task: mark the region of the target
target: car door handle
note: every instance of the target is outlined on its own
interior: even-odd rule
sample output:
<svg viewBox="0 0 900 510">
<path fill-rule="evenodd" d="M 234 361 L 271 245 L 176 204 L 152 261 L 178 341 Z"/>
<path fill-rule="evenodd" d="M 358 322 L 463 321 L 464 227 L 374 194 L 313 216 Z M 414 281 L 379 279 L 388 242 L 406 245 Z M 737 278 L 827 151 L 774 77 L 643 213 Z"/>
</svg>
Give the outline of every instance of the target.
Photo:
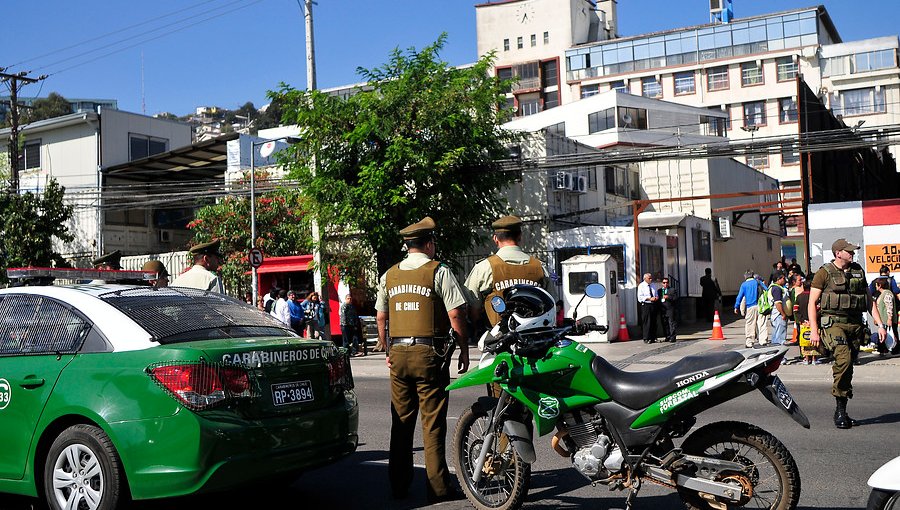
<svg viewBox="0 0 900 510">
<path fill-rule="evenodd" d="M 36 388 L 45 384 L 45 379 L 39 378 L 30 377 L 18 382 L 20 386 L 26 389 L 31 389 Z"/>
</svg>

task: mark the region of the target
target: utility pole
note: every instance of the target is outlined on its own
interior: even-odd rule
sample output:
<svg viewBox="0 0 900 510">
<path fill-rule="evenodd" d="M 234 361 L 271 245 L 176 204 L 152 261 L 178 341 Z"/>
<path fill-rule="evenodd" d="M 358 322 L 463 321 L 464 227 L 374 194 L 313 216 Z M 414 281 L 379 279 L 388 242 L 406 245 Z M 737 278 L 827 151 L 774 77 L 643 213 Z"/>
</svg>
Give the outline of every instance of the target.
<svg viewBox="0 0 900 510">
<path fill-rule="evenodd" d="M 10 188 L 12 192 L 18 193 L 19 187 L 19 169 L 18 165 L 19 153 L 19 142 L 18 137 L 19 117 L 18 90 L 21 84 L 30 84 L 45 79 L 47 75 L 43 75 L 37 78 L 31 78 L 27 77 L 28 72 L 24 71 L 16 74 L 11 74 L 4 72 L 0 72 L 0 81 L 9 83 L 10 95 L 10 122 L 11 126 L 9 143 L 10 165 Z"/>
<path fill-rule="evenodd" d="M 314 3 L 312 0 L 305 0 L 304 16 L 305 20 L 306 38 L 307 90 L 313 90 L 317 89 L 316 78 L 313 21 L 312 7 Z"/>
</svg>

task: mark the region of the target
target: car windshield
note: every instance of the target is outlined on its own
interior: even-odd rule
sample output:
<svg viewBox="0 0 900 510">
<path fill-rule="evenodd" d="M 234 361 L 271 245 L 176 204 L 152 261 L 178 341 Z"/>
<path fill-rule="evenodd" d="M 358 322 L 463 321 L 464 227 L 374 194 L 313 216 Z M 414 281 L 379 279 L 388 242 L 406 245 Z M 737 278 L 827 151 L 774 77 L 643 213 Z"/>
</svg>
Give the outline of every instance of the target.
<svg viewBox="0 0 900 510">
<path fill-rule="evenodd" d="M 101 294 L 100 298 L 125 314 L 150 333 L 155 340 L 163 344 L 200 340 L 247 337 L 298 336 L 292 330 L 273 317 L 237 300 L 221 294 L 180 287 L 170 287 L 158 289 L 147 287 L 140 287 Z"/>
</svg>

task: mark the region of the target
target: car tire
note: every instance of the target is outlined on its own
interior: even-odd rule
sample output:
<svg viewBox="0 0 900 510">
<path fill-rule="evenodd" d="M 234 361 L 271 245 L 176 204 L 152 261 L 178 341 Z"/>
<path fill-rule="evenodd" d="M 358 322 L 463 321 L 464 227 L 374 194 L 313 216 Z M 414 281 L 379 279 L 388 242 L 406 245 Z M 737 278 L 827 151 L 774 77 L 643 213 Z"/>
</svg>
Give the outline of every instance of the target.
<svg viewBox="0 0 900 510">
<path fill-rule="evenodd" d="M 48 452 L 44 465 L 43 475 L 45 500 L 50 510 L 61 510 L 68 508 L 90 510 L 115 510 L 127 499 L 124 493 L 125 479 L 118 455 L 109 437 L 97 426 L 79 424 L 66 429 L 55 439 Z"/>
</svg>

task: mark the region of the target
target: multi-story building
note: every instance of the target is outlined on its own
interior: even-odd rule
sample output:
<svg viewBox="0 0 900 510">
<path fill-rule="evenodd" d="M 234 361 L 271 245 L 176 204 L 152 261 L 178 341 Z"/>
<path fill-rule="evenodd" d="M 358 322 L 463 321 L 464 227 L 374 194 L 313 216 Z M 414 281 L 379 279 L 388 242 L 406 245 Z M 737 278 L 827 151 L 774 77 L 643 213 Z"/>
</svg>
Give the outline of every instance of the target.
<svg viewBox="0 0 900 510">
<path fill-rule="evenodd" d="M 66 98 L 70 105 L 72 113 L 88 112 L 92 111 L 99 114 L 100 109 L 113 110 L 118 109 L 117 100 L 113 99 L 79 98 Z M 8 114 L 10 106 L 9 107 L 10 96 L 0 96 L 0 123 L 4 123 Z M 32 106 L 35 101 L 42 98 L 34 97 L 17 97 L 18 103 L 27 106 Z"/>
</svg>

